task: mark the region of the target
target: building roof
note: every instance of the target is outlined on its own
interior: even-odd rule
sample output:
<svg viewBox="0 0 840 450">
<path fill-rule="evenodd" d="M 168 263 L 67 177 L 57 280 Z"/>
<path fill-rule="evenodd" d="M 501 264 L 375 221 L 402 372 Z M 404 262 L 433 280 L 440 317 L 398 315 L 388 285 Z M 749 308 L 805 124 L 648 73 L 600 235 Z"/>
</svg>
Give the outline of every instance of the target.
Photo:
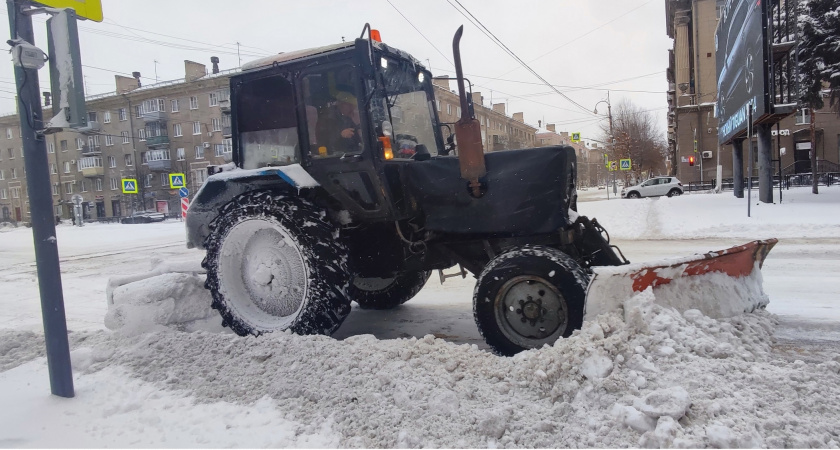
<svg viewBox="0 0 840 450">
<path fill-rule="evenodd" d="M 275 64 L 282 63 L 315 55 L 354 46 L 355 42 L 344 42 L 340 43 L 283 53 L 255 60 L 247 63 L 242 66 L 242 70 L 248 70 L 268 66 Z"/>
</svg>

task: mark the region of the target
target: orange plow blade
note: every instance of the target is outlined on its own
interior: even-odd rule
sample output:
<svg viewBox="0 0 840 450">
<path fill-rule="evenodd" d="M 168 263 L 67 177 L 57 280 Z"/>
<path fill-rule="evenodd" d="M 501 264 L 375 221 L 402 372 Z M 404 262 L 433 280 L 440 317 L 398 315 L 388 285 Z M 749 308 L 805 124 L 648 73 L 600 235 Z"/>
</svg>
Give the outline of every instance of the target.
<svg viewBox="0 0 840 450">
<path fill-rule="evenodd" d="M 663 260 L 658 262 L 609 267 L 596 267 L 587 292 L 585 319 L 621 308 L 624 302 L 635 294 L 651 288 L 658 304 L 675 308 L 682 312 L 694 308 L 713 318 L 728 317 L 765 307 L 769 300 L 763 290 L 760 270 L 767 255 L 776 243 L 777 238 L 750 242 L 724 250 L 675 259 Z"/>
</svg>

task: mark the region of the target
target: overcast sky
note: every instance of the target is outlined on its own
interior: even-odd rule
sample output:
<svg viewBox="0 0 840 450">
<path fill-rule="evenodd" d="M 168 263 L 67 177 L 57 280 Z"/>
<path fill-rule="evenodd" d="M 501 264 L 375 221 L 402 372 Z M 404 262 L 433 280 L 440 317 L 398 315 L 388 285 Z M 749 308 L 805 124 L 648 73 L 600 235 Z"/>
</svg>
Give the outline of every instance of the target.
<svg viewBox="0 0 840 450">
<path fill-rule="evenodd" d="M 79 21 L 81 47 L 87 95 L 114 91 L 114 73 L 130 76 L 132 71 L 141 71 L 143 84 L 183 78 L 185 59 L 210 65 L 210 56 L 219 56 L 221 70 L 238 67 L 240 55 L 243 63 L 266 55 L 329 44 L 358 37 L 366 21 L 380 31 L 384 42 L 406 51 L 430 66 L 434 75 L 454 74 L 452 62 L 452 37 L 460 24 L 465 26 L 461 49 L 464 71 L 484 97 L 485 104 L 506 102 L 508 114 L 524 111 L 527 124 L 556 123 L 559 131 L 582 132 L 584 137 L 599 138 L 602 119 L 591 111 L 610 92 L 611 103 L 616 106 L 624 98 L 656 114 L 664 134 L 667 110 L 665 73 L 671 41 L 666 34 L 664 0 L 515 0 L 421 0 L 292 1 L 146 0 L 140 1 L 102 0 L 104 22 Z M 15 111 L 12 63 L 0 64 L 0 112 Z M 470 14 L 543 78 L 583 108 L 577 106 L 556 93 L 520 65 L 467 18 Z M 46 51 L 45 16 L 35 16 L 36 45 Z M 41 90 L 49 90 L 47 67 L 40 71 Z M 4 36 L 9 36 L 7 17 L 2 20 Z M 597 111 L 606 115 L 606 105 L 602 103 Z"/>
</svg>

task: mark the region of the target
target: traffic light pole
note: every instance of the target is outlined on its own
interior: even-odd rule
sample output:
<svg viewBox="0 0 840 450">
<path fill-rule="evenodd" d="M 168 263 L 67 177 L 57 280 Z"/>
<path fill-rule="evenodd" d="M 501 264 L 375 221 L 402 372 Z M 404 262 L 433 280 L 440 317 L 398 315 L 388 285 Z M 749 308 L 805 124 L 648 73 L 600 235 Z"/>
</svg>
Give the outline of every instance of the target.
<svg viewBox="0 0 840 450">
<path fill-rule="evenodd" d="M 74 391 L 59 261 L 55 227 L 55 222 L 45 137 L 37 131 L 44 128 L 40 99 L 38 74 L 37 69 L 30 69 L 15 65 L 14 69 L 18 96 L 18 106 L 25 165 L 30 212 L 46 345 L 46 353 L 52 394 L 63 397 L 74 397 Z M 25 13 L 22 0 L 7 0 L 8 13 L 12 40 L 21 39 L 34 45 L 34 36 L 31 16 Z"/>
</svg>

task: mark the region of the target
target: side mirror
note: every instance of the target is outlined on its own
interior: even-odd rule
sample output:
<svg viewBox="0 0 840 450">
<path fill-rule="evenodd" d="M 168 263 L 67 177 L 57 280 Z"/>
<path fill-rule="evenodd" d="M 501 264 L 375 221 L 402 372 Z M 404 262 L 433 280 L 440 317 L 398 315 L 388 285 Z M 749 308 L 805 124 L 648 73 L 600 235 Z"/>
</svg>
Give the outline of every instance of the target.
<svg viewBox="0 0 840 450">
<path fill-rule="evenodd" d="M 424 144 L 418 144 L 415 148 L 415 154 L 413 157 L 414 160 L 419 161 L 425 161 L 430 159 L 431 155 L 427 148 Z"/>
</svg>

